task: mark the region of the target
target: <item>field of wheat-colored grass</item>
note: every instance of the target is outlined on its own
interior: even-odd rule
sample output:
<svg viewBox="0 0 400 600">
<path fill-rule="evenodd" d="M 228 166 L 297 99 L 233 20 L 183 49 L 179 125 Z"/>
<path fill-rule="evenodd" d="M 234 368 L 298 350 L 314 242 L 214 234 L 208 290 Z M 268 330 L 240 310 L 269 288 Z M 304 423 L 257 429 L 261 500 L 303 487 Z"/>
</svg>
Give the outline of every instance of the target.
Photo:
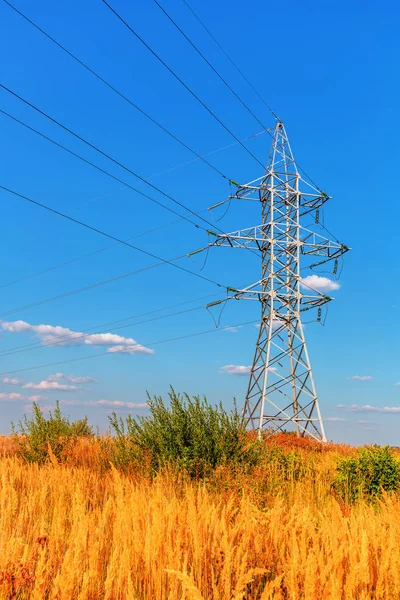
<svg viewBox="0 0 400 600">
<path fill-rule="evenodd" d="M 87 442 L 75 451 L 74 459 L 60 466 L 55 460 L 43 466 L 24 463 L 14 456 L 13 442 L 2 439 L 0 447 L 0 599 L 69 600 L 153 600 L 210 599 L 221 600 L 257 599 L 268 600 L 390 600 L 400 598 L 400 498 L 386 495 L 378 504 L 359 503 L 349 508 L 332 493 L 330 482 L 337 456 L 352 450 L 332 447 L 320 453 L 298 448 L 303 464 L 301 477 L 286 476 L 264 467 L 242 476 L 220 470 L 205 482 L 192 482 L 167 471 L 152 479 L 141 474 L 127 476 L 112 468 L 106 470 L 96 463 L 97 444 Z"/>
</svg>

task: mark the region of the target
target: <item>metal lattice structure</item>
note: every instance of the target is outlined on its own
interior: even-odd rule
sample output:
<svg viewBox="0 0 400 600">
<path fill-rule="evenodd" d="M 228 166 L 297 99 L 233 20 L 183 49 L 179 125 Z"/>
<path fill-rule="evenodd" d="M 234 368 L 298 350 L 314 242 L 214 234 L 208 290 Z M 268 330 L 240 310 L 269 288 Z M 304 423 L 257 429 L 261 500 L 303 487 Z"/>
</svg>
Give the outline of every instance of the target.
<svg viewBox="0 0 400 600">
<path fill-rule="evenodd" d="M 249 249 L 259 254 L 261 259 L 261 279 L 242 289 L 229 289 L 228 299 L 207 305 L 211 306 L 230 299 L 259 301 L 261 308 L 261 319 L 243 414 L 246 423 L 260 435 L 264 432 L 272 433 L 282 429 L 295 431 L 299 435 L 309 435 L 324 442 L 326 438 L 301 318 L 302 312 L 316 309 L 317 320 L 321 320 L 321 307 L 329 302 L 332 298 L 309 286 L 302 279 L 300 270 L 301 265 L 311 269 L 329 261 L 334 261 L 333 273 L 337 272 L 339 258 L 348 250 L 347 246 L 331 240 L 301 225 L 305 216 L 318 224 L 320 210 L 329 197 L 301 177 L 292 153 L 284 126 L 281 122 L 277 122 L 273 135 L 273 141 L 265 174 L 259 179 L 246 185 L 239 185 L 232 198 L 260 201 L 261 207 L 261 225 L 217 236 L 209 246 L 225 246 Z"/>
</svg>

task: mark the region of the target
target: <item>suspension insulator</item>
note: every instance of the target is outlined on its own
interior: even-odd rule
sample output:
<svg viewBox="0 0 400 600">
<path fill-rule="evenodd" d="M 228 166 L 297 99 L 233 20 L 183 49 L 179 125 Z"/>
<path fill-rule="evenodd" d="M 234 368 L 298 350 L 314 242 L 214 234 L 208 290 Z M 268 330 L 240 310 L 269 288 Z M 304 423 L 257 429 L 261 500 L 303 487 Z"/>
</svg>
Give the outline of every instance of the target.
<svg viewBox="0 0 400 600">
<path fill-rule="evenodd" d="M 318 309 L 317 322 L 321 322 L 322 310 L 320 306 Z"/>
<path fill-rule="evenodd" d="M 319 218 L 320 214 L 319 209 L 317 209 L 315 215 L 315 224 L 319 224 Z"/>
<path fill-rule="evenodd" d="M 338 270 L 338 259 L 335 259 L 333 271 L 333 274 L 336 275 Z"/>
</svg>

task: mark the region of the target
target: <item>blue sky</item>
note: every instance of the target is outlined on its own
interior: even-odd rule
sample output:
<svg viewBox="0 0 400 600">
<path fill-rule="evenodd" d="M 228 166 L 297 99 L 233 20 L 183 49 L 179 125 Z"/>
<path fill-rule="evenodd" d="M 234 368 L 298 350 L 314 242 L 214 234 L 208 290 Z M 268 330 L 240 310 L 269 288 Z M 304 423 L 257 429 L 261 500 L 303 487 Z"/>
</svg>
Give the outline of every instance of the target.
<svg viewBox="0 0 400 600">
<path fill-rule="evenodd" d="M 336 441 L 398 444 L 400 409 L 399 328 L 397 314 L 399 305 L 395 176 L 398 160 L 399 47 L 396 22 L 399 10 L 395 3 L 289 1 L 283 6 L 249 0 L 244 13 L 240 4 L 191 0 L 191 4 L 215 36 L 285 123 L 296 160 L 332 198 L 324 213 L 327 227 L 354 250 L 345 256 L 345 266 L 324 328 L 310 323 L 305 330 L 328 437 Z M 234 395 L 242 405 L 248 377 L 219 372 L 226 365 L 249 366 L 258 332 L 254 324 L 152 346 L 156 342 L 213 329 L 213 320 L 204 309 L 149 322 L 155 316 L 205 305 L 219 290 L 214 285 L 165 265 L 29 308 L 25 306 L 150 266 L 157 261 L 120 244 L 73 262 L 68 261 L 112 245 L 111 241 L 0 191 L 2 217 L 0 293 L 1 338 L 0 433 L 8 433 L 10 420 L 18 420 L 38 395 L 41 406 L 52 406 L 57 398 L 71 418 L 85 415 L 103 430 L 112 409 L 144 415 L 146 393 L 167 395 L 169 386 L 231 406 Z M 1 1 L 0 13 L 1 82 L 196 212 L 225 198 L 230 190 L 226 181 L 132 108 Z M 260 167 L 98 0 L 60 2 L 15 0 L 15 6 L 200 155 L 220 150 L 207 158 L 231 179 L 244 183 L 262 175 Z M 139 236 L 131 242 L 156 255 L 171 259 L 208 243 L 205 233 L 184 221 L 165 226 L 178 218 L 0 114 L 0 183 L 123 239 Z M 133 3 L 116 0 L 112 4 L 232 131 L 264 164 L 271 139 L 188 45 L 153 2 Z M 0 108 L 133 186 L 182 213 L 174 204 L 1 89 Z M 268 128 L 275 124 L 272 116 L 180 0 L 164 2 L 164 6 L 258 117 Z M 250 256 L 214 248 L 201 272 L 201 258 L 181 261 L 182 266 L 228 285 L 246 285 L 257 278 L 257 262 Z M 121 335 L 125 338 L 84 338 L 90 342 L 21 349 L 50 335 L 63 335 L 63 330 L 48 330 L 40 325 L 65 328 L 77 333 L 92 327 L 94 333 Z M 221 327 L 256 320 L 259 308 L 251 303 L 229 303 L 222 316 Z M 257 223 L 258 214 L 234 205 L 218 226 L 227 231 Z M 147 322 L 120 329 L 101 325 L 193 300 L 190 304 L 135 320 Z M 109 352 L 137 342 L 154 353 Z M 70 264 L 28 277 L 62 263 Z"/>
</svg>

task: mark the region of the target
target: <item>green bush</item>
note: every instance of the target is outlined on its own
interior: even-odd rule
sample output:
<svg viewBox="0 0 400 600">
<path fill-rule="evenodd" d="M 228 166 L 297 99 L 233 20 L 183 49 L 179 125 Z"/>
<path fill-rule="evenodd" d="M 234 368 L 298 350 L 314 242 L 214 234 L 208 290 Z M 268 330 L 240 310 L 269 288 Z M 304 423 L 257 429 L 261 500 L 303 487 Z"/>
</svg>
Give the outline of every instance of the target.
<svg viewBox="0 0 400 600">
<path fill-rule="evenodd" d="M 372 500 L 381 496 L 383 490 L 387 492 L 396 492 L 400 487 L 400 463 L 393 457 L 388 446 L 380 447 L 376 445 L 372 447 L 366 447 L 358 451 L 357 458 L 347 458 L 343 459 L 338 463 L 336 476 L 333 486 L 335 490 L 346 502 L 353 503 L 361 498 L 368 500 Z"/>
<path fill-rule="evenodd" d="M 124 421 L 114 413 L 109 419 L 115 437 L 113 461 L 116 466 L 127 468 L 145 463 L 153 473 L 166 466 L 171 465 L 185 472 L 194 478 L 201 478 L 217 467 L 225 465 L 238 466 L 251 465 L 256 459 L 256 444 L 250 444 L 240 416 L 235 406 L 231 412 L 226 412 L 222 405 L 212 406 L 203 398 L 177 394 L 171 389 L 169 396 L 169 406 L 165 405 L 161 397 L 149 398 L 150 416 L 136 419 L 129 416 Z"/>
<path fill-rule="evenodd" d="M 49 452 L 49 446 L 57 460 L 63 460 L 66 456 L 66 451 L 74 445 L 79 437 L 87 437 L 93 434 L 92 427 L 88 424 L 86 416 L 84 419 L 70 422 L 68 418 L 62 415 L 58 402 L 56 402 L 56 407 L 53 414 L 51 411 L 46 419 L 38 403 L 33 402 L 33 416 L 30 420 L 25 414 L 23 421 L 18 422 L 18 429 L 12 422 L 12 431 L 17 443 L 19 456 L 29 462 L 35 462 L 42 464 L 50 459 Z"/>
</svg>

